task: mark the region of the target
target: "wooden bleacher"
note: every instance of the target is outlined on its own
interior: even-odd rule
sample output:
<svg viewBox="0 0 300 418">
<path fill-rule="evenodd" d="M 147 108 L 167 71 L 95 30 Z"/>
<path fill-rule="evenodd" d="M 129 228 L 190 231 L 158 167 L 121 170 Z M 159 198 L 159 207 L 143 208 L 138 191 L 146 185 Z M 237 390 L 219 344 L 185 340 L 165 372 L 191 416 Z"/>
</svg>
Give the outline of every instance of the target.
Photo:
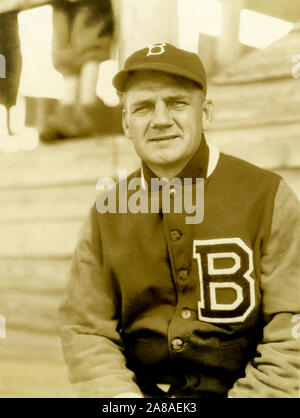
<svg viewBox="0 0 300 418">
<path fill-rule="evenodd" d="M 220 72 L 211 82 L 208 92 L 209 96 L 214 100 L 214 120 L 209 133 L 208 138 L 218 146 L 221 150 L 245 159 L 264 168 L 274 170 L 283 176 L 295 191 L 300 200 L 300 116 L 299 112 L 300 104 L 300 80 L 292 76 L 293 56 L 299 54 L 300 34 L 300 24 L 296 24 L 293 30 L 287 35 L 267 48 L 248 53 L 233 66 Z"/>
<path fill-rule="evenodd" d="M 79 228 L 83 218 L 96 198 L 96 185 L 98 178 L 107 176 L 116 177 L 118 167 L 132 171 L 137 167 L 138 161 L 132 150 L 132 144 L 122 136 L 100 137 L 61 141 L 50 145 L 41 144 L 35 151 L 24 151 L 8 154 L 0 154 L 0 237 L 0 261 L 1 293 L 0 313 L 6 317 L 7 339 L 0 339 L 0 396 L 48 397 L 71 396 L 64 364 L 56 331 L 56 315 L 61 295 L 66 282 L 71 257 Z"/>
</svg>

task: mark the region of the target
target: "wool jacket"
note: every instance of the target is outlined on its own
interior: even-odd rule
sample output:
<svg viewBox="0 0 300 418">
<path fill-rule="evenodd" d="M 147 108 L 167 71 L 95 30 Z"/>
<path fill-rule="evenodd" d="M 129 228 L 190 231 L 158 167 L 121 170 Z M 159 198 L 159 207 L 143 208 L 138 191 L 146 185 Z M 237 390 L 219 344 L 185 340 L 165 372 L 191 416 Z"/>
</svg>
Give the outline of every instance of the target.
<svg viewBox="0 0 300 418">
<path fill-rule="evenodd" d="M 187 224 L 186 218 L 191 208 L 185 207 L 183 213 L 164 213 L 160 201 L 158 213 L 100 213 L 96 202 L 82 226 L 73 259 L 68 285 L 59 312 L 59 329 L 65 359 L 69 369 L 71 383 L 79 396 L 108 397 L 136 396 L 227 397 L 299 397 L 299 339 L 293 329 L 299 311 L 300 269 L 299 257 L 300 243 L 300 224 L 299 203 L 293 192 L 279 176 L 231 156 L 220 153 L 203 140 L 199 150 L 186 168 L 178 175 L 179 179 L 201 175 L 204 179 L 204 216 L 199 224 Z M 143 165 L 144 192 L 149 195 L 147 188 L 153 173 Z M 129 184 L 130 179 L 142 177 L 140 170 L 124 181 Z M 184 191 L 189 188 L 195 193 L 196 183 L 183 186 Z M 118 197 L 122 184 L 109 192 Z M 128 202 L 135 192 L 128 190 Z"/>
</svg>

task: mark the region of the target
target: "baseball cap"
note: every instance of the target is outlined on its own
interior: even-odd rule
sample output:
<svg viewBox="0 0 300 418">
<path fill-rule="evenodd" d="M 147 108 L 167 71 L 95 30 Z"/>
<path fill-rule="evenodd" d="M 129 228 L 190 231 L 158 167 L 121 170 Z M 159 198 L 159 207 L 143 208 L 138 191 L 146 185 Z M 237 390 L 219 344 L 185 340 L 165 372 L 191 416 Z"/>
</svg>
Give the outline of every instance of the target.
<svg viewBox="0 0 300 418">
<path fill-rule="evenodd" d="M 113 84 L 116 89 L 122 92 L 125 91 L 128 78 L 132 71 L 153 70 L 163 72 L 169 74 L 180 76 L 197 83 L 206 95 L 207 87 L 206 73 L 202 62 L 197 54 L 178 48 L 168 43 L 157 42 L 147 47 L 139 50 L 130 55 L 125 62 L 123 70 L 122 70 L 115 75 L 113 79 Z"/>
</svg>

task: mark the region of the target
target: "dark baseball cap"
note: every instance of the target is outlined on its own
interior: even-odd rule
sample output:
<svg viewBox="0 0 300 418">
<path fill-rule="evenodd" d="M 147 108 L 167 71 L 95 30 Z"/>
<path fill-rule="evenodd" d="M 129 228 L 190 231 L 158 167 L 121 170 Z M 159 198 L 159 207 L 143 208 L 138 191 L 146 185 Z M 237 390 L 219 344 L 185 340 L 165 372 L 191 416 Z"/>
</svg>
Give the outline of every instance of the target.
<svg viewBox="0 0 300 418">
<path fill-rule="evenodd" d="M 124 92 L 126 88 L 126 84 L 129 76 L 132 72 L 146 70 L 152 70 L 183 77 L 194 82 L 200 86 L 206 96 L 207 86 L 206 73 L 202 62 L 197 54 L 178 48 L 168 43 L 157 42 L 147 47 L 137 51 L 130 55 L 125 62 L 123 70 L 122 70 L 115 75 L 113 79 L 113 84 L 116 89 L 122 92 Z"/>
</svg>

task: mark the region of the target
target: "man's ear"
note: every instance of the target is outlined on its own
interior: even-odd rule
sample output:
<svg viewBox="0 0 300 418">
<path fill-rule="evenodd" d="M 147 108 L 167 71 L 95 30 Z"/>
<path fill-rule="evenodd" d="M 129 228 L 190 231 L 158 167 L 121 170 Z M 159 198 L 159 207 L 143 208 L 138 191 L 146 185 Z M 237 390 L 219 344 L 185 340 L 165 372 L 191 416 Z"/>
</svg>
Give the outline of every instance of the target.
<svg viewBox="0 0 300 418">
<path fill-rule="evenodd" d="M 204 131 L 208 129 L 212 120 L 213 108 L 213 102 L 209 99 L 205 99 L 207 100 L 204 100 L 202 108 L 202 128 Z"/>
<path fill-rule="evenodd" d="M 128 139 L 131 139 L 130 135 L 129 126 L 128 128 L 127 114 L 125 109 L 123 107 L 122 114 L 122 124 L 125 135 Z"/>
</svg>

